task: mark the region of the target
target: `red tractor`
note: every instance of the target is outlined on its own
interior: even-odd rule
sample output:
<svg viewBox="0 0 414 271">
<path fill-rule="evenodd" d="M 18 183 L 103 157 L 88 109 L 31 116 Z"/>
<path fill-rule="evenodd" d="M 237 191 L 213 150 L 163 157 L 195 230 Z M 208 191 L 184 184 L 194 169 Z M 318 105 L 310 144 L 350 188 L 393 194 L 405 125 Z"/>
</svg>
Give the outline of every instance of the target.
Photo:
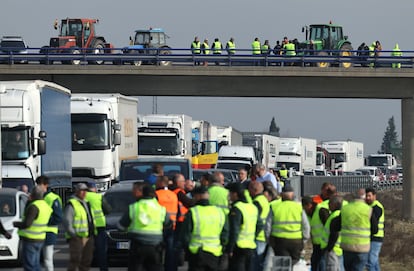
<svg viewBox="0 0 414 271">
<path fill-rule="evenodd" d="M 98 54 L 111 53 L 113 48 L 112 44 L 106 42 L 104 37 L 96 35 L 95 28 L 95 24 L 100 21 L 96 19 L 89 19 L 85 18 L 79 19 L 71 19 L 67 18 L 61 20 L 61 24 L 59 25 L 57 19 L 53 25 L 56 30 L 60 27 L 60 31 L 58 37 L 52 37 L 50 40 L 50 45 L 42 47 L 40 52 L 46 54 L 54 54 L 58 53 L 73 54 L 89 53 Z M 74 60 L 62 61 L 62 64 L 73 64 L 78 65 L 81 61 L 78 59 Z M 89 61 L 90 64 L 103 64 L 104 60 L 96 60 L 94 61 Z M 53 63 L 53 60 L 43 61 L 43 63 Z M 50 49 L 55 48 L 57 49 Z"/>
</svg>

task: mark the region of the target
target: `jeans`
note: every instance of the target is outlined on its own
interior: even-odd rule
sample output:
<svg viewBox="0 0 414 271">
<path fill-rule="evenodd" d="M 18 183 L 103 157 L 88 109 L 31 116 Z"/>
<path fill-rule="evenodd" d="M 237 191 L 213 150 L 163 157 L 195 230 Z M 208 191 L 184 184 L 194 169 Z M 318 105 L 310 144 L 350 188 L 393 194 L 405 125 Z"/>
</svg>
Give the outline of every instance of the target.
<svg viewBox="0 0 414 271">
<path fill-rule="evenodd" d="M 375 241 L 371 241 L 370 246 L 369 257 L 368 255 L 367 270 L 370 271 L 380 271 L 379 256 L 381 250 L 382 244 L 382 242 Z"/>
<path fill-rule="evenodd" d="M 257 244 L 256 250 L 253 256 L 252 262 L 253 266 L 252 265 L 252 270 L 256 271 L 260 271 L 263 270 L 265 254 L 267 243 L 265 242 L 260 241 L 256 241 L 256 246 Z"/>
<path fill-rule="evenodd" d="M 145 245 L 141 244 L 135 240 L 131 240 L 131 247 L 129 251 L 128 267 L 128 271 L 140 271 L 144 270 L 151 271 L 163 271 L 162 258 L 162 248 L 161 244 L 159 245 Z"/>
<path fill-rule="evenodd" d="M 28 241 L 23 239 L 22 242 L 23 267 L 25 271 L 41 271 L 40 258 L 41 251 L 43 244 L 43 242 L 36 242 Z"/>
<path fill-rule="evenodd" d="M 46 245 L 48 246 L 43 246 L 43 257 L 44 267 L 45 271 L 53 271 L 54 269 L 53 257 L 54 249 L 54 245 Z"/>
<path fill-rule="evenodd" d="M 108 269 L 107 256 L 107 236 L 104 228 L 98 227 L 100 228 L 97 228 L 98 233 L 95 237 L 95 246 L 94 255 L 100 269 L 100 271 L 107 271 Z"/>
<path fill-rule="evenodd" d="M 165 251 L 165 260 L 164 265 L 165 271 L 175 271 L 178 269 L 178 265 L 176 259 L 177 256 L 175 252 L 174 245 L 174 232 L 172 229 L 170 230 L 165 231 L 164 235 Z"/>
<path fill-rule="evenodd" d="M 368 252 L 361 253 L 357 252 L 343 251 L 344 262 L 345 270 L 348 271 L 363 271 L 367 263 L 368 259 Z"/>
</svg>

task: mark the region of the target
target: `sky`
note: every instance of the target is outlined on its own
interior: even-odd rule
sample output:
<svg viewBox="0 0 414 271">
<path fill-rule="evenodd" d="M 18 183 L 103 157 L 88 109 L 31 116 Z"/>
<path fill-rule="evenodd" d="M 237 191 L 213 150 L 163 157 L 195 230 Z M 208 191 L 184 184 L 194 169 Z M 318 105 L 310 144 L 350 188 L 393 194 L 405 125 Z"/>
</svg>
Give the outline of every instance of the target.
<svg viewBox="0 0 414 271">
<path fill-rule="evenodd" d="M 106 40 L 118 48 L 126 46 L 135 29 L 162 27 L 170 37 L 168 44 L 174 48 L 188 48 L 195 36 L 212 40 L 217 37 L 224 43 L 231 37 L 235 38 L 236 48 L 249 49 L 253 39 L 257 37 L 262 41 L 269 39 L 271 45 L 286 36 L 303 40 L 302 26 L 313 24 L 333 22 L 341 25 L 355 49 L 363 42 L 370 43 L 376 40 L 381 42 L 384 50 L 391 50 L 397 41 L 402 50 L 410 50 L 414 45 L 411 20 L 414 2 L 405 0 L 388 1 L 384 0 L 350 1 L 318 0 L 314 1 L 298 0 L 281 1 L 277 0 L 218 0 L 202 1 L 198 0 L 154 1 L 122 0 L 118 1 L 74 0 L 69 1 L 43 0 L 36 1 L 18 0 L 2 0 L 0 23 L 0 35 L 21 35 L 30 47 L 38 48 L 49 43 L 49 38 L 58 34 L 52 27 L 55 19 L 82 17 L 96 18 L 100 20 L 97 30 Z M 377 152 L 380 147 L 389 117 L 394 116 L 398 135 L 401 136 L 401 117 L 400 100 L 299 99 L 279 98 L 254 98 L 158 97 L 158 113 L 185 113 L 196 119 L 207 120 L 218 125 L 230 125 L 241 131 L 267 131 L 271 118 L 274 116 L 283 136 L 298 136 L 314 138 L 318 140 L 339 140 L 350 139 L 365 143 L 365 155 Z M 140 97 L 139 113 L 152 113 L 152 97 Z"/>
</svg>

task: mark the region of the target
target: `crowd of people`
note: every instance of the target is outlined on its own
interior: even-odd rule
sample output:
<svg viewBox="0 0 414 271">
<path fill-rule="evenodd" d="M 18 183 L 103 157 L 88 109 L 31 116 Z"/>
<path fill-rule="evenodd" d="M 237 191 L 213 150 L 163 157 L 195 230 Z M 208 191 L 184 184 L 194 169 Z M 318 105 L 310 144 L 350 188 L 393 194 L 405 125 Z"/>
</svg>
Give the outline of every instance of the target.
<svg viewBox="0 0 414 271">
<path fill-rule="evenodd" d="M 223 173 L 219 172 L 203 175 L 198 185 L 184 178 L 183 174 L 177 174 L 171 179 L 164 175 L 162 166 L 154 164 L 153 175 L 147 180 L 133 183 L 132 193 L 136 200 L 129 207 L 118 222 L 118 229 L 127 232 L 131 242 L 128 261 L 128 270 L 169 271 L 177 270 L 187 260 L 189 270 L 205 270 L 254 271 L 269 270 L 274 256 L 289 257 L 292 266 L 302 262 L 306 242 L 312 241 L 312 254 L 310 261 L 312 270 L 379 270 L 379 256 L 384 236 L 384 208 L 376 198 L 376 191 L 371 188 L 357 190 L 350 202 L 343 199 L 332 183 L 324 183 L 320 194 L 312 197 L 304 196 L 300 201 L 286 178 L 287 174 L 286 166 L 277 171 L 270 171 L 263 165 L 257 164 L 250 173 L 240 168 L 238 181 L 225 185 Z M 69 261 L 67 270 L 89 270 L 93 257 L 101 270 L 108 270 L 106 250 L 105 215 L 111 212 L 111 208 L 93 184 L 78 183 L 74 188 L 74 194 L 63 207 L 60 197 L 50 190 L 48 177 L 42 176 L 36 180 L 37 184 L 30 193 L 30 199 L 21 222 L 13 222 L 23 243 L 23 270 L 41 270 L 40 254 L 43 250 L 44 270 L 53 270 L 53 248 L 57 241 L 58 225 L 62 222 L 69 247 Z M 0 226 L 0 232 L 9 239 L 11 235 Z"/>
</svg>

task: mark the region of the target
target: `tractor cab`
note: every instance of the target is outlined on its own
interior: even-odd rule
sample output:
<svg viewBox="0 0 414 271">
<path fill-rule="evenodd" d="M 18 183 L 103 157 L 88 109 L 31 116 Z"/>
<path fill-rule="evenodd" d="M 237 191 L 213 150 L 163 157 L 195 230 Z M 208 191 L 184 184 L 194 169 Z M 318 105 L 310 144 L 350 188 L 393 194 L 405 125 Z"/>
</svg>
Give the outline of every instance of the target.
<svg viewBox="0 0 414 271">
<path fill-rule="evenodd" d="M 309 30 L 309 36 L 308 40 L 312 40 L 314 44 L 316 50 L 336 50 L 340 48 L 340 47 L 348 37 L 343 35 L 343 31 L 342 26 L 335 25 L 331 24 L 321 24 L 319 25 L 310 25 Z"/>
<path fill-rule="evenodd" d="M 94 35 L 94 27 L 96 22 L 97 24 L 97 19 L 67 19 L 69 18 L 61 20 L 59 36 L 56 38 L 51 38 L 50 43 L 50 47 L 60 47 L 67 48 L 74 47 L 85 48 L 89 48 Z M 53 28 L 58 29 L 59 27 L 58 22 L 56 20 Z"/>
<path fill-rule="evenodd" d="M 130 38 L 131 42 L 131 45 L 135 45 L 142 46 L 142 48 L 159 48 L 167 46 L 166 40 L 168 37 L 163 30 L 159 28 L 153 29 L 152 28 L 148 30 L 136 30 L 134 39 Z"/>
</svg>

